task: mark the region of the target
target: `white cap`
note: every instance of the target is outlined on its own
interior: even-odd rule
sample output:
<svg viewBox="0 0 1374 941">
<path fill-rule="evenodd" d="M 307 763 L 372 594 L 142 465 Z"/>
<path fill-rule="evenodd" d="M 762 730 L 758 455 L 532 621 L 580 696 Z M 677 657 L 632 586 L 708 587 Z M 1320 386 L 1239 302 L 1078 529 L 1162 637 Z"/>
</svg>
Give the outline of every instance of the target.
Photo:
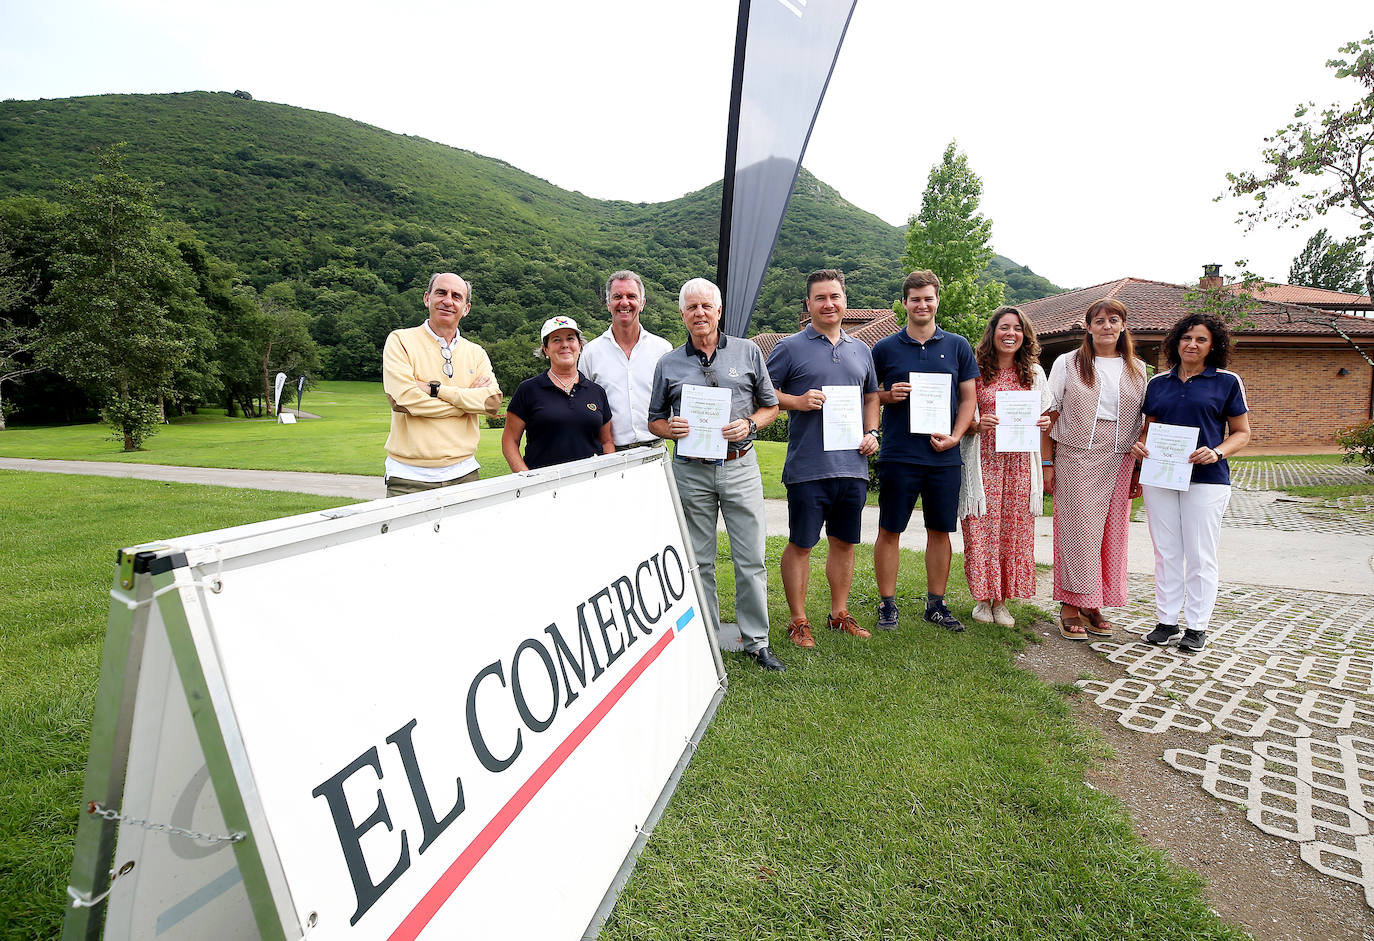
<svg viewBox="0 0 1374 941">
<path fill-rule="evenodd" d="M 560 329 L 570 329 L 576 332 L 581 343 L 582 334 L 576 321 L 572 318 L 559 315 L 546 320 L 542 327 L 540 337 L 541 347 L 550 334 Z"/>
</svg>

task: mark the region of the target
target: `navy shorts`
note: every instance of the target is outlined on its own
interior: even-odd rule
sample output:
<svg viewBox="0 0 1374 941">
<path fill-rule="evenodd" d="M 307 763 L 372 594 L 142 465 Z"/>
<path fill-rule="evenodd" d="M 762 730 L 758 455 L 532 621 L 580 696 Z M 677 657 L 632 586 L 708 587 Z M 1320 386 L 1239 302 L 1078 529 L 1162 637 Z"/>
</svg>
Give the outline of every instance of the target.
<svg viewBox="0 0 1374 941">
<path fill-rule="evenodd" d="M 960 465 L 937 466 L 894 462 L 879 463 L 879 524 L 882 529 L 894 533 L 904 533 L 919 496 L 922 504 L 925 529 L 953 534 L 957 528 L 957 510 L 962 469 Z"/>
<path fill-rule="evenodd" d="M 789 520 L 789 541 L 802 548 L 810 549 L 818 542 L 823 522 L 828 536 L 854 545 L 861 541 L 862 511 L 866 503 L 867 480 L 851 477 L 838 477 L 799 482 L 786 485 Z"/>
</svg>

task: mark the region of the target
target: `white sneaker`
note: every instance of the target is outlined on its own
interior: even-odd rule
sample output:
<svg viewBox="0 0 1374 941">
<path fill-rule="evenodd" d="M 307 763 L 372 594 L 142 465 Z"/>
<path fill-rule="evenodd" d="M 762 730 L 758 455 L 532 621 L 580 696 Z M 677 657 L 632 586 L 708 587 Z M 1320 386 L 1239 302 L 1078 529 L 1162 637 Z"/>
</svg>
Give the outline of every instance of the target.
<svg viewBox="0 0 1374 941">
<path fill-rule="evenodd" d="M 984 623 L 993 623 L 995 619 L 995 615 L 988 601 L 980 601 L 975 607 L 972 614 L 973 620 Z"/>
<path fill-rule="evenodd" d="M 1014 626 L 1016 620 L 1003 603 L 997 603 L 991 608 L 992 618 L 997 624 L 1005 626 Z"/>
</svg>

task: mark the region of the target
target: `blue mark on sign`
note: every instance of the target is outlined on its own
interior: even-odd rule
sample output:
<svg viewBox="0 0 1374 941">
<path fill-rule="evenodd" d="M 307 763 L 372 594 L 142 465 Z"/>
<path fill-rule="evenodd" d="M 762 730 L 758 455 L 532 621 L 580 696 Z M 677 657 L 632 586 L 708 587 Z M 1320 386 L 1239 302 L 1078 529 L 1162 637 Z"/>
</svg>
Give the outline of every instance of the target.
<svg viewBox="0 0 1374 941">
<path fill-rule="evenodd" d="M 676 632 L 680 632 L 691 620 L 695 615 L 695 611 L 694 607 L 689 607 L 684 614 L 679 617 L 676 623 Z"/>
<path fill-rule="evenodd" d="M 243 880 L 240 870 L 236 867 L 215 879 L 158 915 L 155 925 L 155 934 L 161 935 L 219 897 Z"/>
</svg>

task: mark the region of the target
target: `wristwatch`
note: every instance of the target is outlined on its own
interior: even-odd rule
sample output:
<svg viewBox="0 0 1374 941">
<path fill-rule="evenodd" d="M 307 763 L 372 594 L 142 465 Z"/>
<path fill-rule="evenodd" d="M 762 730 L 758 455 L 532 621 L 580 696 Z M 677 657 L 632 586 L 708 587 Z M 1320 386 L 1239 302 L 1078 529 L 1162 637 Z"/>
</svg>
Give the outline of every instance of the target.
<svg viewBox="0 0 1374 941">
<path fill-rule="evenodd" d="M 746 420 L 749 426 L 749 433 L 751 437 L 757 434 L 758 428 L 757 424 L 751 417 L 747 417 Z"/>
<path fill-rule="evenodd" d="M 438 397 L 438 393 L 441 383 L 437 381 L 428 381 L 430 397 Z"/>
<path fill-rule="evenodd" d="M 872 435 L 876 439 L 880 439 L 880 434 L 878 429 L 874 428 L 875 429 L 868 429 L 865 433 L 865 435 Z"/>
</svg>

